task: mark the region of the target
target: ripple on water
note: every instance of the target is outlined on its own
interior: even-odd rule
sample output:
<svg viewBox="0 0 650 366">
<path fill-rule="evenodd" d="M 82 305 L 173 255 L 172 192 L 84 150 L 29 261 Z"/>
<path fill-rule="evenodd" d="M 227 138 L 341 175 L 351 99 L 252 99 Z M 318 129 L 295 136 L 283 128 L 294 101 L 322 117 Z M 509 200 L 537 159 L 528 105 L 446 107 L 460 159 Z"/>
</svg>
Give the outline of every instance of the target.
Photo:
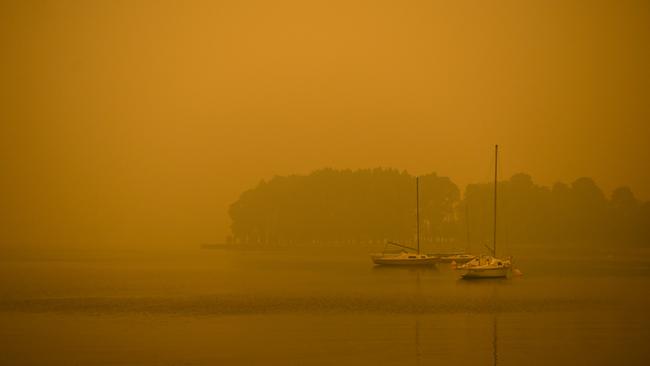
<svg viewBox="0 0 650 366">
<path fill-rule="evenodd" d="M 495 313 L 518 312 L 574 311 L 587 307 L 592 308 L 605 305 L 604 302 L 591 299 L 555 298 L 498 299 L 490 298 L 441 298 L 417 296 L 396 298 L 392 296 L 258 296 L 225 295 L 221 296 L 175 297 L 90 297 L 44 298 L 6 301 L 0 302 L 0 311 L 77 313 L 94 314 L 141 313 L 183 315 L 220 315 L 280 313 L 385 313 L 405 314 L 432 313 Z"/>
</svg>

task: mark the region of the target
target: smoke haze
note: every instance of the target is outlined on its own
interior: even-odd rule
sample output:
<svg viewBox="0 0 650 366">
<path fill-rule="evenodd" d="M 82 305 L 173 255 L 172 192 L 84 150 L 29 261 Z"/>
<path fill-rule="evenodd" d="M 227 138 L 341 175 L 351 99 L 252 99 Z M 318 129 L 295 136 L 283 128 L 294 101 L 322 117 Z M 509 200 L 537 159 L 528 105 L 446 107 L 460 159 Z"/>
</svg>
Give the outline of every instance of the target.
<svg viewBox="0 0 650 366">
<path fill-rule="evenodd" d="M 151 1 L 15 1 L 0 4 L 0 93 L 0 214 L 2 218 L 0 245 L 93 246 L 139 245 L 144 246 L 183 245 L 220 241 L 229 233 L 228 208 L 243 191 L 275 175 L 305 174 L 325 166 L 340 169 L 391 167 L 417 175 L 433 171 L 451 178 L 462 190 L 466 184 L 489 181 L 493 144 L 501 144 L 504 176 L 526 171 L 539 184 L 569 183 L 582 176 L 592 177 L 608 196 L 616 187 L 626 185 L 642 200 L 650 200 L 650 176 L 648 172 L 650 99 L 650 8 L 646 1 L 534 1 L 476 2 L 302 1 L 193 2 Z"/>
</svg>

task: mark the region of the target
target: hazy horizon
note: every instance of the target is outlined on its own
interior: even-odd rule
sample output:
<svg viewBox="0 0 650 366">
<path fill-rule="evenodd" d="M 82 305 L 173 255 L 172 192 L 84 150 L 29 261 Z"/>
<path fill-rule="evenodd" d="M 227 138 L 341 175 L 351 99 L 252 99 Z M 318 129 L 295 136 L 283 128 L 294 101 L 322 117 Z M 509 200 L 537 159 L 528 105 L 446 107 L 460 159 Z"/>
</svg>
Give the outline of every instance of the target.
<svg viewBox="0 0 650 366">
<path fill-rule="evenodd" d="M 0 30 L 2 47 L 0 129 L 1 218 L 0 243 L 106 245 L 133 243 L 156 246 L 222 241 L 229 231 L 227 208 L 242 192 L 275 175 L 305 174 L 324 167 L 343 169 L 392 167 L 418 175 L 432 171 L 451 178 L 462 190 L 467 183 L 489 181 L 493 144 L 502 146 L 502 177 L 525 171 L 544 186 L 591 176 L 607 194 L 619 186 L 629 186 L 640 200 L 650 200 L 649 148 L 650 122 L 650 6 L 644 1 L 569 2 L 565 1 L 501 2 L 498 7 L 484 2 L 272 2 L 186 2 L 42 2 L 20 1 L 0 4 Z"/>
</svg>

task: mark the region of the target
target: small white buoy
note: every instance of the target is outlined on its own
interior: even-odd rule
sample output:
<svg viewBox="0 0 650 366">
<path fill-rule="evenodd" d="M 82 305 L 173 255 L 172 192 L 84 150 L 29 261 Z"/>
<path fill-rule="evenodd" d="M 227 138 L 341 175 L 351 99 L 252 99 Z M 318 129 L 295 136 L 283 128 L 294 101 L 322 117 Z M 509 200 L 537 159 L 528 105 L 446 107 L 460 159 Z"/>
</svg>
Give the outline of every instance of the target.
<svg viewBox="0 0 650 366">
<path fill-rule="evenodd" d="M 513 274 L 516 276 L 523 276 L 523 274 L 519 269 L 515 268 L 514 270 L 513 268 Z"/>
</svg>

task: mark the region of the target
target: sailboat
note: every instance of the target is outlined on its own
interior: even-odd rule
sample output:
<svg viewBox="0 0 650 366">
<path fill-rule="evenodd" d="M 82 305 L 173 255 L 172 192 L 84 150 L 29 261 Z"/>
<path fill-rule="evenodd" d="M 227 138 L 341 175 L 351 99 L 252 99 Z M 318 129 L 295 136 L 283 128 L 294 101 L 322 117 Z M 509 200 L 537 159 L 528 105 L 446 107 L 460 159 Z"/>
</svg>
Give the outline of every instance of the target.
<svg viewBox="0 0 650 366">
<path fill-rule="evenodd" d="M 498 160 L 498 145 L 495 145 L 495 161 L 494 184 L 494 209 L 493 246 L 491 249 L 492 255 L 484 255 L 471 260 L 465 264 L 457 268 L 462 269 L 466 271 L 461 277 L 465 279 L 482 278 L 498 278 L 507 277 L 509 271 L 511 267 L 510 259 L 501 259 L 496 257 L 496 243 L 497 204 L 497 190 L 498 172 L 497 168 Z"/>
<path fill-rule="evenodd" d="M 416 235 L 417 247 L 413 248 L 408 246 L 393 242 L 389 242 L 386 244 L 400 248 L 399 252 L 391 252 L 384 250 L 384 252 L 380 253 L 371 254 L 371 260 L 378 265 L 397 265 L 401 266 L 410 265 L 435 265 L 438 260 L 438 257 L 420 253 L 420 241 L 419 198 L 419 177 L 416 177 L 416 223 L 417 233 Z"/>
</svg>

